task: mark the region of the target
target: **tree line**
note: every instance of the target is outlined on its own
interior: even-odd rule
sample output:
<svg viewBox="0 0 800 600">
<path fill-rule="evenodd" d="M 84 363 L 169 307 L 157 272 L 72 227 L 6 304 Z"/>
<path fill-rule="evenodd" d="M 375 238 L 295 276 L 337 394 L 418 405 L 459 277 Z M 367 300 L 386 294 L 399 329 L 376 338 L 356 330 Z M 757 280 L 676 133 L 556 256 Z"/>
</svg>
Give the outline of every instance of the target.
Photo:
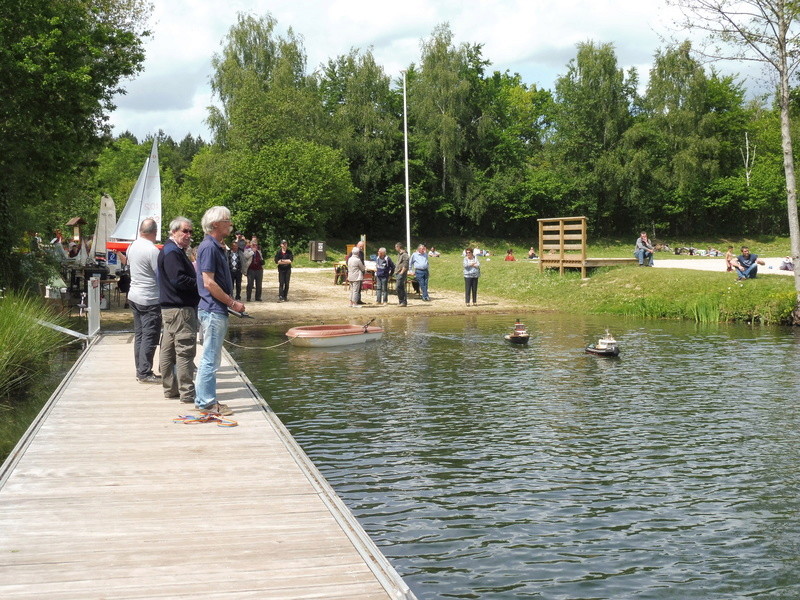
<svg viewBox="0 0 800 600">
<path fill-rule="evenodd" d="M 637 71 L 621 69 L 612 43 L 583 42 L 550 91 L 524 83 L 519 75 L 491 70 L 479 44 L 455 44 L 449 26 L 441 25 L 421 44 L 421 60 L 406 69 L 412 218 L 413 234 L 425 237 L 473 234 L 532 237 L 539 217 L 586 214 L 594 235 L 629 234 L 641 228 L 663 238 L 699 233 L 740 236 L 787 231 L 787 216 L 778 113 L 770 98 L 747 99 L 742 81 L 699 63 L 688 41 L 656 51 L 646 87 L 641 88 Z M 279 34 L 275 18 L 241 15 L 213 60 L 213 89 L 219 102 L 208 115 L 214 143 L 202 145 L 184 172 L 175 172 L 174 195 L 165 204 L 196 218 L 207 205 L 224 203 L 237 214 L 241 227 L 272 240 L 288 236 L 298 241 L 369 231 L 374 236 L 403 237 L 405 211 L 402 79 L 387 75 L 369 50 L 354 49 L 309 73 L 303 41 L 291 30 Z"/>
<path fill-rule="evenodd" d="M 772 96 L 748 99 L 743 82 L 698 62 L 688 41 L 656 51 L 646 85 L 642 88 L 638 71 L 621 69 L 612 43 L 583 42 L 550 90 L 523 82 L 521 75 L 493 70 L 479 43 L 456 44 L 450 27 L 443 23 L 421 42 L 420 59 L 405 70 L 408 106 L 408 136 L 412 227 L 415 237 L 471 235 L 534 237 L 537 217 L 587 215 L 593 235 L 627 235 L 644 228 L 661 238 L 699 233 L 737 236 L 785 233 L 788 226 L 779 113 Z M 207 117 L 213 138 L 207 142 L 189 135 L 179 143 L 160 133 L 164 217 L 183 214 L 197 221 L 207 207 L 220 203 L 233 209 L 238 228 L 272 241 L 286 237 L 298 246 L 308 240 L 368 234 L 402 239 L 405 229 L 402 78 L 387 74 L 369 49 L 354 49 L 310 70 L 303 41 L 291 28 L 281 33 L 273 16 L 240 15 L 213 59 L 212 87 L 217 101 Z M 81 151 L 52 158 L 72 165 L 43 164 L 37 177 L 59 168 L 57 183 L 37 191 L 38 205 L 27 201 L 30 191 L 20 186 L 21 210 L 7 184 L 0 189 L 0 208 L 24 213 L 27 229 L 51 229 L 77 213 L 93 221 L 99 195 L 110 192 L 120 211 L 152 141 L 138 140 L 128 133 L 112 139 L 103 125 L 101 108 L 109 108 L 110 96 L 101 94 L 88 120 L 106 143 L 75 145 Z M 119 48 L 109 89 L 141 67 L 141 28 L 129 27 L 130 44 Z"/>
</svg>

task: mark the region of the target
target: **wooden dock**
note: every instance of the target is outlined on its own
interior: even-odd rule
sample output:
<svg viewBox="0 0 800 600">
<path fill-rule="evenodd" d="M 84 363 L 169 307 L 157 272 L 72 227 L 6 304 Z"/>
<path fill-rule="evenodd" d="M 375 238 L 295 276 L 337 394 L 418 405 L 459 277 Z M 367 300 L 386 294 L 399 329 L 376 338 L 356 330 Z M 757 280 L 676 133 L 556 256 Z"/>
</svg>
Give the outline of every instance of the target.
<svg viewBox="0 0 800 600">
<path fill-rule="evenodd" d="M 131 334 L 99 336 L 84 353 L 0 470 L 0 599 L 124 598 L 385 599 L 415 600 L 411 592 L 229 356 L 224 357 L 219 379 L 220 400 L 234 408 L 239 426 L 227 428 L 208 423 L 190 425 L 172 422 L 180 414 L 190 414 L 190 407 L 164 398 L 161 387 L 135 382 Z"/>
</svg>

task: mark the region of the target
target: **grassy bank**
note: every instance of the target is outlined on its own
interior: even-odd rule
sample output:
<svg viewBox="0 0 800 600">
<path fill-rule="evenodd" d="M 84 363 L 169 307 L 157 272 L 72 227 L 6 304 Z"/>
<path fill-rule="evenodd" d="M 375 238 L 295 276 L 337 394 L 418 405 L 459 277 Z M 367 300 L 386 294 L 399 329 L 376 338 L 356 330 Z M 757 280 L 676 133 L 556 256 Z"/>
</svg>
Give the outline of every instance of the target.
<svg viewBox="0 0 800 600">
<path fill-rule="evenodd" d="M 667 269 L 642 269 L 631 267 L 595 269 L 587 281 L 581 280 L 577 269 L 562 276 L 552 269 L 540 274 L 538 264 L 528 262 L 525 258 L 533 240 L 448 238 L 427 241 L 443 254 L 431 261 L 431 289 L 463 290 L 461 250 L 467 245 L 476 245 L 491 252 L 491 257 L 481 257 L 482 271 L 478 292 L 504 297 L 535 309 L 580 313 L 613 314 L 648 318 L 686 319 L 701 322 L 752 322 L 768 324 L 788 323 L 796 299 L 793 277 L 762 274 L 758 279 L 737 284 L 730 273 Z M 687 246 L 725 250 L 730 244 L 737 250 L 745 244 L 761 256 L 783 256 L 789 253 L 788 237 L 763 236 L 758 238 L 667 239 L 672 247 Z M 611 239 L 589 240 L 588 255 L 592 257 L 632 257 L 634 235 L 629 239 Z M 329 265 L 344 258 L 345 241 L 336 240 L 328 242 Z M 394 257 L 394 241 L 369 240 L 368 252 L 373 255 L 381 245 Z M 309 261 L 307 252 L 297 252 L 297 266 L 320 266 Z M 503 261 L 507 248 L 512 248 L 519 260 L 510 263 Z M 678 258 L 674 254 L 658 253 L 656 258 Z"/>
<path fill-rule="evenodd" d="M 6 297 L 0 301 L 0 460 L 4 459 L 38 412 L 60 377 L 53 380 L 51 376 L 51 365 L 63 367 L 63 354 L 55 351 L 65 340 L 65 336 L 35 322 L 39 319 L 62 323 L 44 304 L 41 300 L 6 292 Z"/>
<path fill-rule="evenodd" d="M 586 281 L 581 279 L 577 270 L 559 276 L 558 270 L 546 270 L 540 274 L 538 264 L 526 261 L 504 262 L 500 256 L 490 260 L 482 259 L 479 292 L 495 294 L 540 310 L 556 310 L 565 312 L 611 314 L 651 318 L 685 319 L 700 322 L 756 322 L 766 324 L 788 323 L 796 299 L 793 278 L 774 275 L 738 283 L 731 274 L 689 270 L 665 269 L 642 269 L 637 266 L 596 269 Z M 439 287 L 455 291 L 464 289 L 460 256 L 444 255 L 432 262 L 431 271 L 432 288 Z"/>
<path fill-rule="evenodd" d="M 9 292 L 0 302 L 0 398 L 6 397 L 12 392 L 35 377 L 49 358 L 53 349 L 64 340 L 64 335 L 37 323 L 38 319 L 54 322 L 59 320 L 40 298 L 34 298 Z"/>
</svg>

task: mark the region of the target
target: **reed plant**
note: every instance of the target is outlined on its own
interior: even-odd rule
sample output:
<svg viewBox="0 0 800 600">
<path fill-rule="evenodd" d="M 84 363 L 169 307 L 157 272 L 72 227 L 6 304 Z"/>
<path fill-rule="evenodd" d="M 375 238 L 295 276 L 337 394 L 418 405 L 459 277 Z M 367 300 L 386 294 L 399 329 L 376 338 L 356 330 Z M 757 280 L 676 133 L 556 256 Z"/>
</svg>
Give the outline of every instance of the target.
<svg viewBox="0 0 800 600">
<path fill-rule="evenodd" d="M 39 324 L 37 320 L 60 321 L 41 299 L 8 291 L 4 298 L 0 300 L 0 398 L 0 402 L 8 402 L 12 393 L 28 382 L 40 372 L 55 348 L 64 341 L 64 335 Z"/>
</svg>

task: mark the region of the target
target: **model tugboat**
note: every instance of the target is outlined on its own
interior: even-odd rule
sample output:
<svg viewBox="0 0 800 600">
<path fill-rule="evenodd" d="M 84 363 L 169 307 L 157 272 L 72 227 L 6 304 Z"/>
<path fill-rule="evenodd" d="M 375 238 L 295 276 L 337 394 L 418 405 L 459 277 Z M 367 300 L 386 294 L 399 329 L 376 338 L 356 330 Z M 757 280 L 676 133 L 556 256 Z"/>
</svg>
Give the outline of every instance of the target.
<svg viewBox="0 0 800 600">
<path fill-rule="evenodd" d="M 527 344 L 530 336 L 524 324 L 517 319 L 513 331 L 505 335 L 503 339 L 515 344 Z"/>
<path fill-rule="evenodd" d="M 617 342 L 607 329 L 605 335 L 599 339 L 596 344 L 591 344 L 584 350 L 589 353 L 601 356 L 619 356 L 619 347 Z"/>
</svg>

